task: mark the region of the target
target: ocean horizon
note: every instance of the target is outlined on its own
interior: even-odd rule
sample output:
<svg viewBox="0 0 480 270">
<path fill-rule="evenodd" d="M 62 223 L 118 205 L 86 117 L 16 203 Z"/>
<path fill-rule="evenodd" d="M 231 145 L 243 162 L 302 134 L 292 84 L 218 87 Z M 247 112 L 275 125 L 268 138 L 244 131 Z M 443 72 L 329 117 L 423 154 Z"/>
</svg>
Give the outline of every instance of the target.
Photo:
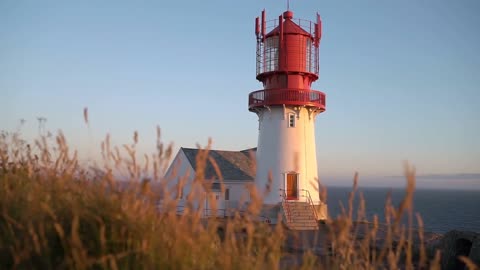
<svg viewBox="0 0 480 270">
<path fill-rule="evenodd" d="M 425 232 L 444 233 L 453 230 L 480 232 L 480 190 L 473 190 L 422 188 L 416 188 L 414 195 L 413 211 L 420 214 L 423 220 Z M 353 205 L 353 212 L 356 213 L 359 205 L 359 194 L 362 193 L 365 199 L 366 205 L 366 214 L 368 221 L 373 221 L 374 215 L 377 215 L 380 223 L 385 223 L 384 209 L 387 196 L 389 192 L 391 193 L 392 203 L 397 208 L 405 193 L 405 189 L 400 188 L 376 187 L 359 187 Z M 348 198 L 352 188 L 339 186 L 327 186 L 327 197 L 328 209 L 330 217 L 334 218 L 342 213 L 341 203 L 346 208 L 348 205 Z M 414 227 L 419 227 L 415 218 L 414 223 Z"/>
</svg>

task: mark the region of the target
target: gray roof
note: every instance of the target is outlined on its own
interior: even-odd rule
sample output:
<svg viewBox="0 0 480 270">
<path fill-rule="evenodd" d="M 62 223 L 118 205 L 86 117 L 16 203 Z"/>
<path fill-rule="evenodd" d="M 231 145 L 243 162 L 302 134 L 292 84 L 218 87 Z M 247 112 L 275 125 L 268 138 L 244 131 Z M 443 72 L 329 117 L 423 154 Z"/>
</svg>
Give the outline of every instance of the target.
<svg viewBox="0 0 480 270">
<path fill-rule="evenodd" d="M 251 159 L 250 151 L 256 151 L 256 148 L 239 151 L 234 151 L 212 150 L 209 151 L 209 155 L 217 164 L 223 180 L 227 181 L 231 180 L 242 181 L 253 181 L 255 176 L 254 167 L 254 160 Z M 200 150 L 191 148 L 181 148 L 193 168 L 196 170 L 197 166 L 196 158 Z M 207 164 L 205 170 L 205 178 L 219 180 L 215 169 L 211 162 L 207 160 Z"/>
</svg>

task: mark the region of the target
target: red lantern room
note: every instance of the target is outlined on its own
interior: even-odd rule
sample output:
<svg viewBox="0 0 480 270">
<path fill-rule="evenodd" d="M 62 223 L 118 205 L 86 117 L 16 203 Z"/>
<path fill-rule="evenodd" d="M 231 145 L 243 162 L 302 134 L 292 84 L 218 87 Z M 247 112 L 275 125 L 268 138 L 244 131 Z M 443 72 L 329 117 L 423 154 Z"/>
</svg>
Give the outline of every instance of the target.
<svg viewBox="0 0 480 270">
<path fill-rule="evenodd" d="M 257 49 L 256 78 L 263 83 L 264 89 L 250 93 L 249 98 L 249 111 L 256 111 L 266 106 L 282 105 L 299 106 L 306 106 L 321 112 L 325 111 L 325 93 L 310 89 L 312 83 L 319 78 L 319 63 L 318 58 L 321 33 L 321 20 L 317 13 L 317 23 L 301 19 L 293 19 L 293 11 L 286 11 L 276 20 L 266 21 L 265 11 L 263 10 L 261 20 L 257 16 L 255 31 L 257 38 Z"/>
</svg>

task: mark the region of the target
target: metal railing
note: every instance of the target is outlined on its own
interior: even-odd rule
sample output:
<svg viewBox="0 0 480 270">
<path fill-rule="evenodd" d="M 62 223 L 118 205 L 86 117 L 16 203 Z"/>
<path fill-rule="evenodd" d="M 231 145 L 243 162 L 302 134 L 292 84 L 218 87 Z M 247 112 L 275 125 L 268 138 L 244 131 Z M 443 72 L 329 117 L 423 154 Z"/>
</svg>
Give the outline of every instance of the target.
<svg viewBox="0 0 480 270">
<path fill-rule="evenodd" d="M 256 215 L 254 216 L 247 211 L 235 209 L 234 208 L 220 209 L 215 209 L 207 208 L 202 210 L 202 217 L 207 218 L 229 218 L 234 217 L 237 213 L 240 217 L 244 217 L 248 216 L 253 218 L 257 221 L 270 224 L 271 222 L 270 218 L 267 217 L 262 215 Z M 185 212 L 185 207 L 183 206 L 177 206 L 176 213 L 178 215 L 183 215 Z"/>
<path fill-rule="evenodd" d="M 316 221 L 318 221 L 318 217 L 317 212 L 315 208 L 314 204 L 309 191 L 305 189 L 302 189 L 300 190 L 304 192 L 304 195 L 300 195 L 303 196 L 306 198 L 307 202 L 310 206 L 314 215 Z"/>
<path fill-rule="evenodd" d="M 278 55 L 278 49 L 280 46 L 280 39 L 273 37 L 269 37 L 264 40 L 260 39 L 257 41 L 256 56 L 257 56 L 256 63 L 256 74 L 258 75 L 265 72 L 278 71 L 279 67 L 278 62 L 281 56 Z M 303 45 L 296 48 L 292 47 L 289 49 L 299 53 L 299 55 L 303 55 L 303 59 L 299 62 L 299 66 L 294 67 L 289 64 L 290 68 L 294 68 L 298 71 L 309 72 L 318 75 L 319 73 L 319 48 L 315 44 L 315 42 L 308 42 L 309 39 L 305 39 L 305 44 L 299 40 L 305 38 L 300 35 L 298 43 Z M 315 35 L 315 23 L 308 20 L 296 18 L 292 18 L 291 20 L 306 32 L 310 34 L 313 38 Z M 278 27 L 280 21 L 276 19 L 266 21 L 266 34 Z M 276 44 L 271 44 L 273 42 Z"/>
<path fill-rule="evenodd" d="M 313 42 L 307 42 L 304 44 L 296 46 L 289 44 L 289 53 L 296 52 L 300 60 L 293 63 L 289 62 L 285 54 L 279 50 L 279 45 L 273 46 L 269 46 L 258 41 L 256 51 L 256 75 L 269 72 L 280 71 L 280 61 L 285 61 L 285 66 L 291 71 L 304 72 L 314 74 L 318 77 L 319 73 L 319 48 L 313 45 Z M 272 37 L 266 39 L 272 39 Z M 299 44 L 302 41 L 298 41 Z"/>
<path fill-rule="evenodd" d="M 297 89 L 290 88 L 286 89 L 276 89 L 260 90 L 249 93 L 249 109 L 256 107 L 274 105 L 287 105 L 308 106 L 315 107 L 323 111 L 325 110 L 326 99 L 326 95 L 320 91 L 313 90 Z"/>
<path fill-rule="evenodd" d="M 287 200 L 286 190 L 282 189 L 278 189 L 282 192 L 280 195 L 281 198 L 282 196 L 282 204 L 284 211 L 286 219 L 287 222 L 291 222 L 292 219 L 290 211 L 290 207 L 287 202 L 286 200 Z"/>
</svg>

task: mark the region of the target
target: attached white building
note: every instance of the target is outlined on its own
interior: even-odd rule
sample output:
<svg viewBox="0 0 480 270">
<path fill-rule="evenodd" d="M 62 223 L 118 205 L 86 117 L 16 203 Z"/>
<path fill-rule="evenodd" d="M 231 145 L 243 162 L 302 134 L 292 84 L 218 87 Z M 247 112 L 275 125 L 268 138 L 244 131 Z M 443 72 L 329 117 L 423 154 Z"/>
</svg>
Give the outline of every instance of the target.
<svg viewBox="0 0 480 270">
<path fill-rule="evenodd" d="M 165 176 L 166 181 L 168 181 L 170 189 L 174 192 L 173 196 L 178 198 L 180 209 L 189 200 L 195 203 L 197 208 L 201 204 L 205 215 L 214 215 L 211 209 L 217 209 L 217 215 L 226 215 L 234 210 L 241 210 L 250 199 L 250 195 L 247 186 L 254 184 L 255 171 L 254 170 L 254 159 L 251 158 L 257 148 L 238 151 L 210 150 L 204 164 L 197 158 L 202 156 L 201 152 L 202 150 L 190 148 L 180 148 Z"/>
</svg>

